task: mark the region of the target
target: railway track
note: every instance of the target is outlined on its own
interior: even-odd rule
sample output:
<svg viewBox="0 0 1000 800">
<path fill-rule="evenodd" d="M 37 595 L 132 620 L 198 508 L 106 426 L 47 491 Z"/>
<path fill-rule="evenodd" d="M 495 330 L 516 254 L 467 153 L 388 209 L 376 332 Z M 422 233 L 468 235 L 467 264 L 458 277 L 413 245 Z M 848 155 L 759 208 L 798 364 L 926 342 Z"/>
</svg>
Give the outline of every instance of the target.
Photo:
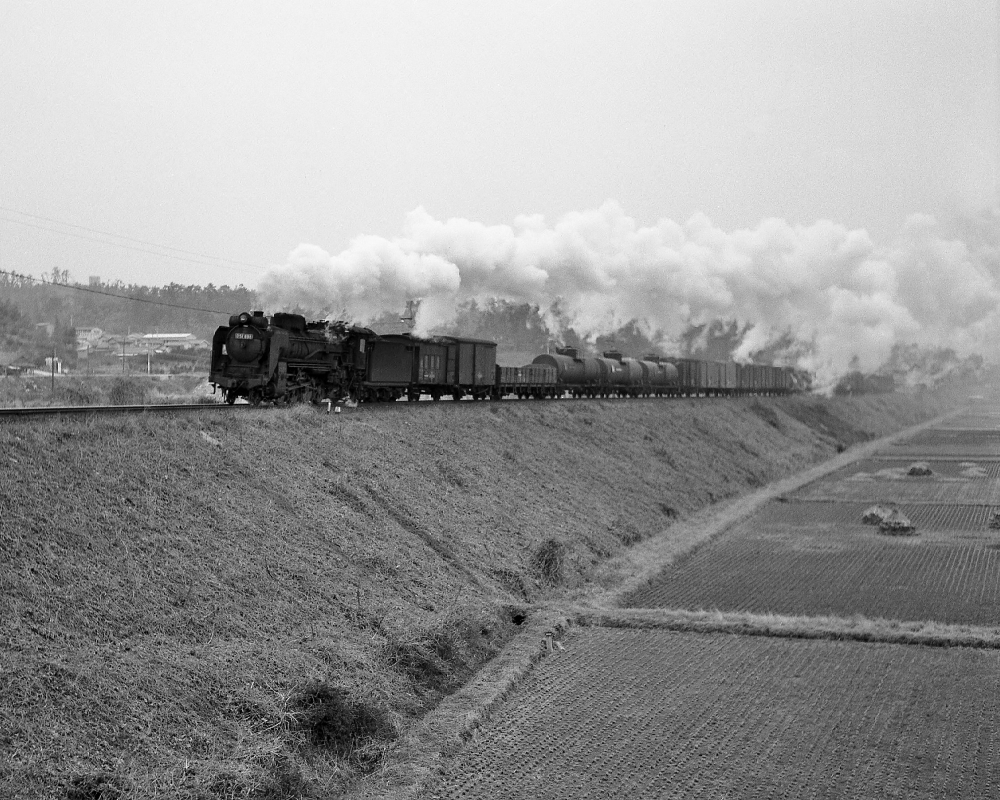
<svg viewBox="0 0 1000 800">
<path fill-rule="evenodd" d="M 0 408 L 0 417 L 26 417 L 62 415 L 110 414 L 151 413 L 173 413 L 209 410 L 227 410 L 237 408 L 250 408 L 250 406 L 242 404 L 231 406 L 221 403 L 204 403 L 200 404 L 153 404 L 106 406 L 59 406 L 12 408 Z"/>
<path fill-rule="evenodd" d="M 251 408 L 268 409 L 289 407 L 285 404 L 264 403 L 257 406 L 241 402 L 230 405 L 224 402 L 195 404 L 151 404 L 104 406 L 59 406 L 0 408 L 0 418 L 63 415 L 152 413 L 174 413 L 209 410 L 247 409 Z M 335 409 L 340 413 L 340 409 L 363 410 L 368 414 L 391 409 L 407 409 L 412 413 L 414 407 L 438 407 L 456 404 L 449 396 L 438 403 L 432 402 L 429 396 L 423 396 L 420 402 L 415 404 L 402 400 L 379 402 L 367 402 L 359 404 L 337 403 L 328 404 L 324 401 L 316 405 L 319 413 L 329 413 Z M 670 398 L 627 398 L 613 397 L 588 399 L 565 396 L 558 399 L 560 403 L 631 402 L 660 402 L 671 399 L 695 399 L 695 396 L 681 395 Z M 491 402 L 530 402 L 530 399 L 522 401 L 512 397 L 506 397 L 499 401 L 484 400 L 474 405 L 485 405 Z M 470 397 L 459 401 L 462 405 L 475 403 Z M 724 399 L 704 396 L 700 399 Z M 556 398 L 544 398 L 551 402 Z"/>
</svg>

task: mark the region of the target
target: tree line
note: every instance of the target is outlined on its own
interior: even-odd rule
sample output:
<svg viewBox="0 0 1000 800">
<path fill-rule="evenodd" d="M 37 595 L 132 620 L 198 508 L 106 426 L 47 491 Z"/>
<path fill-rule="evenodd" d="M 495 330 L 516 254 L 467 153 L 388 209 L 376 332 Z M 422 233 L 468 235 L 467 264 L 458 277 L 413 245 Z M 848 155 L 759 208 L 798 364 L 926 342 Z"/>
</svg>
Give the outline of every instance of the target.
<svg viewBox="0 0 1000 800">
<path fill-rule="evenodd" d="M 244 286 L 186 285 L 172 283 L 165 286 L 150 286 L 93 280 L 86 284 L 70 282 L 68 272 L 57 268 L 41 280 L 9 272 L 0 272 L 0 350 L 8 364 L 16 360 L 38 365 L 55 350 L 58 357 L 71 362 L 75 355 L 77 329 L 96 327 L 109 334 L 165 332 L 188 333 L 210 341 L 216 327 L 227 323 L 229 315 L 255 308 L 256 293 Z"/>
</svg>

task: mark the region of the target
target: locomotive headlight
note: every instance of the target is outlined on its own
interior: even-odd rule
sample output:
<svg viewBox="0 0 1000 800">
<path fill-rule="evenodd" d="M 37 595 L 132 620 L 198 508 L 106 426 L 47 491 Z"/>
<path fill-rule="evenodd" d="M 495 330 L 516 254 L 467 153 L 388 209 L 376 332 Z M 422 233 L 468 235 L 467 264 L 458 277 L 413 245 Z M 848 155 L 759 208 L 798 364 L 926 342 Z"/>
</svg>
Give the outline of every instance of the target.
<svg viewBox="0 0 1000 800">
<path fill-rule="evenodd" d="M 249 324 L 250 320 L 250 314 L 244 312 L 239 315 L 239 322 L 241 325 L 245 325 Z"/>
</svg>

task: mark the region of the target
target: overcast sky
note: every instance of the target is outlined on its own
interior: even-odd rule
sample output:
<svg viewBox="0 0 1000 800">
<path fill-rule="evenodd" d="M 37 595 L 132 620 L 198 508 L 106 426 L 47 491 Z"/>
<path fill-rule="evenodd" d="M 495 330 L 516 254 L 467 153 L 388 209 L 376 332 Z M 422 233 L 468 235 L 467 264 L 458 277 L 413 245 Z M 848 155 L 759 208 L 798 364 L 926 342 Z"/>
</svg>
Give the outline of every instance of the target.
<svg viewBox="0 0 1000 800">
<path fill-rule="evenodd" d="M 141 2 L 5 0 L 0 6 L 0 268 L 38 275 L 58 265 L 78 281 L 91 276 L 150 284 L 171 282 L 255 285 L 264 267 L 283 263 L 301 242 L 336 254 L 358 235 L 397 236 L 408 213 L 421 206 L 435 219 L 458 217 L 489 224 L 508 224 L 521 214 L 543 214 L 549 221 L 614 200 L 641 225 L 704 213 L 723 231 L 753 227 L 769 216 L 802 226 L 824 219 L 867 230 L 875 242 L 889 241 L 913 211 L 945 217 L 993 206 L 997 190 L 998 111 L 996 3 L 979 0 L 822 0 L 435 2 Z M 210 266 L 87 240 L 101 237 L 86 228 L 220 258 Z"/>
</svg>

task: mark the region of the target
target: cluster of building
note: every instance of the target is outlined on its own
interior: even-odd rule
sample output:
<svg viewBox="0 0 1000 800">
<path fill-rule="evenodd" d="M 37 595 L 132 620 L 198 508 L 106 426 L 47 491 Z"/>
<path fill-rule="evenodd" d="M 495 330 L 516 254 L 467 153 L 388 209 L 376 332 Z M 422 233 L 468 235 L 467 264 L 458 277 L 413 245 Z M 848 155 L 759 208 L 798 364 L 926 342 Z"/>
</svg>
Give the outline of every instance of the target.
<svg viewBox="0 0 1000 800">
<path fill-rule="evenodd" d="M 182 353 L 195 354 L 211 351 L 211 343 L 190 333 L 130 333 L 125 335 L 108 333 L 97 327 L 77 327 L 76 332 L 76 362 L 78 367 L 97 368 L 114 364 L 122 365 L 125 360 L 139 358 L 146 362 L 142 365 L 149 370 L 151 357 L 158 355 Z M 30 362 L 16 352 L 0 351 L 0 376 L 42 373 L 62 373 L 64 369 L 63 358 L 55 355 L 45 357 L 43 369 Z M 51 323 L 39 323 L 38 327 L 50 337 L 54 334 L 55 326 Z"/>
<path fill-rule="evenodd" d="M 93 354 L 104 353 L 127 357 L 161 353 L 172 353 L 186 351 L 194 352 L 211 350 L 211 346 L 209 342 L 190 333 L 145 333 L 113 334 L 107 333 L 96 327 L 76 328 L 77 340 L 77 360 L 85 360 Z"/>
</svg>

